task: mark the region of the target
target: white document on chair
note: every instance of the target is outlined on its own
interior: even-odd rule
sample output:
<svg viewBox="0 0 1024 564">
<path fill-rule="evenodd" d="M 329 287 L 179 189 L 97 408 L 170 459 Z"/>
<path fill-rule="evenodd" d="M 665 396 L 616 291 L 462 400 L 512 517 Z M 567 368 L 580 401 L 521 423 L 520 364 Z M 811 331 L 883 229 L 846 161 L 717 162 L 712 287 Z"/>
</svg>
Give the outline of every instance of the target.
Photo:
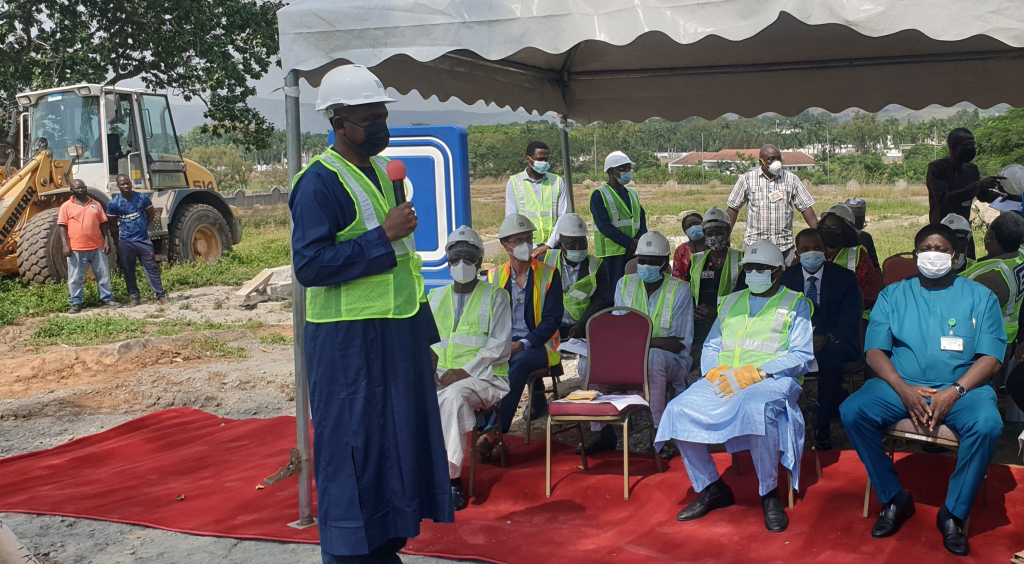
<svg viewBox="0 0 1024 564">
<path fill-rule="evenodd" d="M 571 353 L 586 357 L 587 355 L 587 344 L 585 339 L 570 339 L 559 345 L 559 351 Z"/>
<path fill-rule="evenodd" d="M 626 395 L 602 395 L 588 403 L 610 403 L 616 407 L 616 409 L 620 411 L 630 405 L 638 405 L 649 406 L 648 402 L 638 395 L 632 394 Z"/>
</svg>

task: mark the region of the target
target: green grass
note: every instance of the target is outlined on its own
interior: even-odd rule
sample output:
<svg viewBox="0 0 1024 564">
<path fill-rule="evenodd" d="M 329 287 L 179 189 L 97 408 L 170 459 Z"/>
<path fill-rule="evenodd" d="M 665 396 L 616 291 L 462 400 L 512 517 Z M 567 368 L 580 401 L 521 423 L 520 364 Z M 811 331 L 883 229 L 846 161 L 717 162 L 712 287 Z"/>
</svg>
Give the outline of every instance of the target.
<svg viewBox="0 0 1024 564">
<path fill-rule="evenodd" d="M 295 343 L 293 339 L 277 333 L 269 333 L 271 334 L 261 335 L 259 339 L 262 345 L 276 345 L 291 346 Z"/>
<path fill-rule="evenodd" d="M 217 339 L 211 338 L 202 338 L 198 337 L 188 341 L 185 345 L 187 349 L 199 354 L 211 357 L 244 359 L 250 357 L 244 348 L 231 346 Z"/>
<path fill-rule="evenodd" d="M 252 331 L 262 327 L 263 323 L 256 321 L 233 324 L 214 322 L 208 319 L 192 321 L 181 318 L 163 319 L 132 319 L 121 315 L 74 317 L 52 315 L 34 331 L 29 341 L 31 346 L 46 346 L 60 344 L 70 346 L 99 345 L 147 336 L 157 337 L 178 335 L 187 332 L 194 332 L 231 329 Z"/>
</svg>

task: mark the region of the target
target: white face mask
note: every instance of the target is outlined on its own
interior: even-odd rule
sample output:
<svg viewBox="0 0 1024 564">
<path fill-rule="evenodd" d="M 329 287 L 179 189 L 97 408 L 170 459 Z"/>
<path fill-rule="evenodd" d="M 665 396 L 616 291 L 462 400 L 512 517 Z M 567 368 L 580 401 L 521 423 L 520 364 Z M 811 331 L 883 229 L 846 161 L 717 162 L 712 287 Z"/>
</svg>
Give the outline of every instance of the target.
<svg viewBox="0 0 1024 564">
<path fill-rule="evenodd" d="M 769 166 L 769 171 L 772 176 L 775 177 L 779 176 L 783 168 L 782 162 L 778 161 L 773 161 Z"/>
<path fill-rule="evenodd" d="M 528 242 L 524 242 L 513 249 L 513 256 L 517 259 L 523 262 L 530 262 L 531 254 L 533 250 L 533 244 Z"/>
<path fill-rule="evenodd" d="M 916 261 L 918 268 L 922 275 L 930 279 L 937 279 L 949 273 L 952 269 L 952 255 L 941 252 L 923 252 L 918 253 Z"/>
<path fill-rule="evenodd" d="M 477 269 L 475 264 L 462 260 L 457 263 L 449 266 L 450 272 L 454 281 L 463 284 L 470 282 L 476 278 L 477 274 Z"/>
</svg>

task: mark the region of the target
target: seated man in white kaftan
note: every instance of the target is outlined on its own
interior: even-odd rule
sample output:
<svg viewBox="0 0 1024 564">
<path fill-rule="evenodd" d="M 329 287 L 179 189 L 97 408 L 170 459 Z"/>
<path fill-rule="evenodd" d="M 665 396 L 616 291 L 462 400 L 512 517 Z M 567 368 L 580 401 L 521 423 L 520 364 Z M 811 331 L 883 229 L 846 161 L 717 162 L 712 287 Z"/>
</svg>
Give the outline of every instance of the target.
<svg viewBox="0 0 1024 564">
<path fill-rule="evenodd" d="M 674 440 L 682 456 L 690 480 L 699 497 L 676 516 L 679 521 L 699 519 L 713 510 L 730 506 L 734 500 L 731 489 L 722 480 L 706 445 L 724 443 L 729 453 L 750 450 L 758 478 L 766 528 L 774 533 L 787 529 L 788 521 L 777 488 L 780 453 L 783 465 L 792 472 L 794 488 L 799 488 L 799 467 L 805 432 L 804 420 L 797 402 L 801 389 L 798 378 L 807 373 L 814 358 L 810 306 L 802 294 L 779 285 L 785 262 L 781 251 L 767 239 L 749 246 L 742 261 L 748 289 L 731 294 L 723 301 L 702 353 L 701 366 L 709 368 L 707 375 L 669 403 L 660 422 L 655 445 L 659 449 L 667 441 Z"/>
<path fill-rule="evenodd" d="M 508 375 L 508 361 L 511 354 L 511 310 L 507 291 L 477 278 L 484 252 L 482 238 L 470 227 L 462 226 L 449 236 L 446 248 L 453 285 L 432 289 L 429 300 L 442 341 L 431 347 L 436 363 L 437 398 L 439 403 L 442 430 L 448 457 L 453 506 L 456 511 L 464 509 L 468 503 L 460 479 L 467 433 L 476 425 L 475 411 L 494 407 L 509 392 Z"/>
</svg>

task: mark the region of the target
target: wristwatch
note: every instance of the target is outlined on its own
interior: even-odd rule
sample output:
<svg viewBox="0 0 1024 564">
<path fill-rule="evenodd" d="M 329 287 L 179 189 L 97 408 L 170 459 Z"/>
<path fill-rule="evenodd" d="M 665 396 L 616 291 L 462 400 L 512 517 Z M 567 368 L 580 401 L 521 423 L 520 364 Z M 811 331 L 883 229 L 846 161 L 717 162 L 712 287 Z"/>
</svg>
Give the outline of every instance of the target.
<svg viewBox="0 0 1024 564">
<path fill-rule="evenodd" d="M 967 390 L 961 384 L 957 383 L 953 383 L 952 386 L 957 392 L 959 396 L 960 397 L 962 397 L 966 394 Z"/>
</svg>

